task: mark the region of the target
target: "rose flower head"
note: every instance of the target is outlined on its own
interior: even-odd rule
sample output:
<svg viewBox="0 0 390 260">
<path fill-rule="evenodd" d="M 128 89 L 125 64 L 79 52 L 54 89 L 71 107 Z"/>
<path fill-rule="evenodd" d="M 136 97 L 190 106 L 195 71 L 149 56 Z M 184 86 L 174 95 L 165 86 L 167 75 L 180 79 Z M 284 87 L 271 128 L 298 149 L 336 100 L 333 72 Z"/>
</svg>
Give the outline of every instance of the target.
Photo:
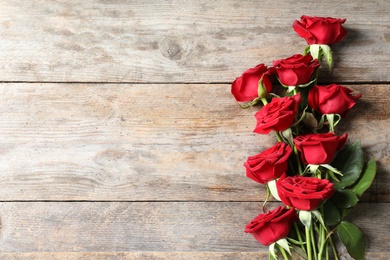
<svg viewBox="0 0 390 260">
<path fill-rule="evenodd" d="M 288 96 L 280 98 L 273 98 L 271 101 L 255 114 L 257 122 L 254 132 L 261 134 L 269 134 L 272 130 L 277 131 L 281 131 L 285 130 L 290 127 L 293 123 L 297 112 L 299 103 L 301 103 L 301 97 L 299 92 L 297 95 L 292 96 Z"/>
<path fill-rule="evenodd" d="M 294 208 L 286 209 L 288 208 L 280 206 L 264 214 L 260 214 L 251 221 L 245 228 L 245 233 L 251 233 L 257 241 L 266 246 L 267 246 L 281 239 L 286 237 L 289 233 L 293 223 L 298 220 L 297 214 Z"/>
<path fill-rule="evenodd" d="M 264 97 L 272 91 L 272 85 L 269 77 L 273 74 L 273 68 L 267 68 L 264 64 L 260 64 L 255 67 L 246 70 L 240 77 L 236 78 L 231 87 L 231 92 L 235 98 L 239 102 L 249 102 L 254 100 L 260 97 Z M 262 83 L 260 87 L 259 85 L 260 79 Z"/>
<path fill-rule="evenodd" d="M 329 164 L 334 158 L 336 152 L 342 148 L 345 143 L 347 138 L 347 133 L 341 136 L 337 136 L 331 132 L 329 133 L 320 133 L 300 135 L 294 138 L 294 143 L 297 149 L 301 154 L 302 161 L 306 164 L 312 164 L 316 165 L 323 164 Z"/>
<path fill-rule="evenodd" d="M 335 84 L 333 84 L 326 86 L 316 86 L 310 89 L 308 96 L 308 102 L 311 107 L 318 112 L 322 114 L 338 114 L 344 117 L 346 116 L 348 111 L 356 104 L 356 100 L 360 98 L 362 94 L 352 95 L 352 90 L 346 87 Z"/>
<path fill-rule="evenodd" d="M 273 61 L 273 65 L 278 76 L 279 82 L 285 86 L 294 86 L 303 85 L 309 83 L 312 75 L 316 69 L 320 66 L 320 64 L 317 59 L 313 59 L 313 57 L 309 54 L 304 55 L 296 54 L 288 58 L 279 60 Z"/>
<path fill-rule="evenodd" d="M 285 173 L 288 167 L 288 157 L 292 154 L 292 150 L 290 146 L 283 142 L 278 142 L 277 144 L 270 148 L 256 155 L 248 157 L 248 158 L 244 165 L 246 169 L 246 173 L 247 177 L 259 183 L 264 184 L 270 181 L 278 178 Z"/>
<path fill-rule="evenodd" d="M 281 200 L 285 205 L 296 208 L 300 210 L 310 211 L 316 209 L 324 201 L 333 195 L 335 191 L 333 187 L 334 184 L 327 179 L 321 179 L 314 177 L 305 177 L 298 175 L 294 176 L 287 176 L 289 177 L 282 176 L 276 183 L 278 194 Z"/>
<path fill-rule="evenodd" d="M 320 44 L 331 45 L 340 41 L 346 36 L 347 32 L 342 25 L 347 19 L 340 19 L 328 17 L 312 17 L 303 15 L 300 20 L 296 20 L 293 24 L 293 28 L 298 35 L 306 40 L 307 44 L 311 45 L 314 44 Z"/>
</svg>

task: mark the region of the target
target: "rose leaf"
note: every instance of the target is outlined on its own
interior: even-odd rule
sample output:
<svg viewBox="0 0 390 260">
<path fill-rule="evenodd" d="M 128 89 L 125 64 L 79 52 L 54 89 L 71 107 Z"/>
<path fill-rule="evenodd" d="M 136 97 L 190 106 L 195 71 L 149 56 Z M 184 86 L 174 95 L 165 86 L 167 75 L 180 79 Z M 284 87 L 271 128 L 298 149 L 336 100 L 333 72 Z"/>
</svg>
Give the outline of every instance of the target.
<svg viewBox="0 0 390 260">
<path fill-rule="evenodd" d="M 360 197 L 370 186 L 372 183 L 376 173 L 376 163 L 374 159 L 371 159 L 371 160 L 367 162 L 363 171 L 363 173 L 358 182 L 353 185 L 352 189 L 355 194 Z"/>
<path fill-rule="evenodd" d="M 360 142 L 358 141 L 352 145 L 348 146 L 339 152 L 338 154 L 331 164 L 333 166 L 340 171 L 343 175 L 338 178 L 340 182 L 335 182 L 334 187 L 336 190 L 345 188 L 355 183 L 359 178 L 362 172 L 364 161 L 363 150 L 361 149 Z"/>
<path fill-rule="evenodd" d="M 350 208 L 354 206 L 358 203 L 359 200 L 355 193 L 352 190 L 348 189 L 343 189 L 345 190 L 340 190 L 336 191 L 334 195 L 331 198 L 331 199 L 335 206 L 339 209 L 345 209 Z"/>
<path fill-rule="evenodd" d="M 359 260 L 363 260 L 365 252 L 365 247 L 366 245 L 365 240 L 363 234 L 357 226 L 347 221 L 343 221 L 338 225 L 337 230 L 337 232 L 338 236 L 343 244 L 345 245 L 348 252 L 354 259 Z"/>
</svg>

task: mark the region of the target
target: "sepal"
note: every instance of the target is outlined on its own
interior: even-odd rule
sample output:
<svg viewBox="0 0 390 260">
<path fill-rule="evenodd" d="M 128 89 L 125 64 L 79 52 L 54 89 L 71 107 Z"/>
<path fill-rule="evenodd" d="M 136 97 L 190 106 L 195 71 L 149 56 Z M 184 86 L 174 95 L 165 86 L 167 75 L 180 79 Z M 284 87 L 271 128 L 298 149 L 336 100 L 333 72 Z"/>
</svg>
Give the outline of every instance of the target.
<svg viewBox="0 0 390 260">
<path fill-rule="evenodd" d="M 265 98 L 268 94 L 266 87 L 263 84 L 263 78 L 262 76 L 258 83 L 258 97 L 261 98 Z"/>
<path fill-rule="evenodd" d="M 310 53 L 313 58 L 314 59 L 318 59 L 319 62 L 321 59 L 321 45 L 319 44 L 311 44 L 309 48 L 310 48 Z"/>
<path fill-rule="evenodd" d="M 332 56 L 332 51 L 329 45 L 321 44 L 320 47 L 327 63 L 329 68 L 329 71 L 333 70 L 332 69 L 332 65 L 333 61 Z"/>
<path fill-rule="evenodd" d="M 299 213 L 299 218 L 301 222 L 306 228 L 310 228 L 312 220 L 311 212 L 309 211 L 300 210 Z"/>
<path fill-rule="evenodd" d="M 280 197 L 279 197 L 276 184 L 276 180 L 272 180 L 267 183 L 267 185 L 269 190 L 272 195 L 276 200 L 281 201 Z"/>
<path fill-rule="evenodd" d="M 291 250 L 290 252 L 289 244 L 286 238 L 281 238 L 283 239 L 279 239 L 276 243 L 288 252 L 289 255 L 291 255 Z"/>
<path fill-rule="evenodd" d="M 269 249 L 270 259 L 278 260 L 276 259 L 278 259 L 276 254 L 275 245 L 277 243 L 273 243 L 269 245 Z"/>
</svg>

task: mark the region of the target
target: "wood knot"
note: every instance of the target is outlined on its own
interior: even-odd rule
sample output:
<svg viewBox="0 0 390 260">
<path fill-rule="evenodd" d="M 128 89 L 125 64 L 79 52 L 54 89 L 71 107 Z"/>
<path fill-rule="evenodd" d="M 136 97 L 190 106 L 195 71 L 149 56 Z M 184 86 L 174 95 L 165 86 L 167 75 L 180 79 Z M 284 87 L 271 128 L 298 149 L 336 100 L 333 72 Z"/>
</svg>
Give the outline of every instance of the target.
<svg viewBox="0 0 390 260">
<path fill-rule="evenodd" d="M 179 38 L 169 37 L 171 38 L 164 38 L 159 44 L 159 48 L 161 52 L 164 57 L 170 60 L 177 61 L 182 60 L 186 53 L 187 47 L 185 42 L 183 39 Z"/>
</svg>

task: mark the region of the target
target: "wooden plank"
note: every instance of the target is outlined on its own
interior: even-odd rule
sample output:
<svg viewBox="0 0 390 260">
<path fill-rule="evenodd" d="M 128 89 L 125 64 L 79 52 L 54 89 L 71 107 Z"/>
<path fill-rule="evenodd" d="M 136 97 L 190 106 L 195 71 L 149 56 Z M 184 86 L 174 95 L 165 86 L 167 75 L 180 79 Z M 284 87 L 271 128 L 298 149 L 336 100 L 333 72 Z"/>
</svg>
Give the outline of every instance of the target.
<svg viewBox="0 0 390 260">
<path fill-rule="evenodd" d="M 390 82 L 389 63 L 390 51 L 388 30 L 390 6 L 387 0 L 367 1 L 350 1 L 341 3 L 337 0 L 325 1 L 289 1 L 283 4 L 273 0 L 257 1 L 244 1 L 234 0 L 218 2 L 205 0 L 197 1 L 146 1 L 142 0 L 124 1 L 50 1 L 46 0 L 26 1 L 3 0 L 0 6 L 0 81 L 77 82 L 230 82 L 248 68 L 260 63 L 271 65 L 272 60 L 288 57 L 295 53 L 301 53 L 305 46 L 305 41 L 297 36 L 291 27 L 292 23 L 303 14 L 347 18 L 346 28 L 350 32 L 344 41 L 334 46 L 335 70 L 329 81 L 356 82 Z"/>
<path fill-rule="evenodd" d="M 258 108 L 243 110 L 238 107 L 229 92 L 229 85 L 171 85 L 150 85 L 28 84 L 0 84 L 0 201 L 25 200 L 43 200 L 156 201 L 180 200 L 187 201 L 262 201 L 265 196 L 263 187 L 245 177 L 245 170 L 242 165 L 247 156 L 255 154 L 273 145 L 275 141 L 274 135 L 256 135 L 252 131 L 256 123 L 253 115 Z M 377 178 L 363 200 L 375 202 L 390 202 L 389 185 L 390 159 L 389 155 L 390 123 L 387 107 L 388 101 L 387 95 L 388 85 L 363 85 L 350 87 L 363 93 L 363 97 L 349 115 L 349 121 L 340 128 L 348 132 L 350 141 L 361 140 L 364 150 L 378 161 L 379 168 Z"/>
<path fill-rule="evenodd" d="M 88 260 L 92 259 L 101 260 L 139 260 L 144 259 L 163 260 L 167 259 L 174 260 L 182 260 L 187 259 L 206 260 L 212 259 L 219 260 L 257 260 L 261 259 L 268 260 L 269 258 L 268 253 L 264 252 L 229 252 L 225 253 L 219 252 L 150 252 L 122 252 L 118 253 L 110 252 L 65 252 L 58 253 L 56 252 L 46 252 L 42 253 L 0 253 L 0 258 L 11 260 L 26 260 L 24 259 L 35 260 L 47 259 L 54 260 Z"/>
<path fill-rule="evenodd" d="M 16 202 L 0 203 L 1 226 L 0 249 L 3 252 L 149 252 L 153 251 L 160 252 L 267 252 L 268 248 L 260 245 L 251 235 L 244 233 L 244 226 L 255 216 L 260 213 L 261 203 L 247 202 L 137 202 L 132 203 L 122 202 Z M 388 203 L 368 204 L 358 204 L 353 213 L 353 222 L 361 228 L 367 238 L 367 252 L 374 252 L 390 253 L 390 242 L 387 236 L 389 225 L 388 221 L 390 209 Z M 271 203 L 270 208 L 277 205 Z"/>
<path fill-rule="evenodd" d="M 11 260 L 39 260 L 43 259 L 58 260 L 88 260 L 92 259 L 101 260 L 135 260 L 148 259 L 146 260 L 155 259 L 186 260 L 190 259 L 203 260 L 215 259 L 216 260 L 269 260 L 268 252 L 230 252 L 226 253 L 214 252 L 122 252 L 118 253 L 108 252 L 63 252 L 59 253 L 55 252 L 44 252 L 42 253 L 0 253 L 0 258 Z M 368 252 L 365 259 L 388 260 L 390 257 L 390 253 L 382 252 Z M 343 259 L 351 259 L 345 256 Z"/>
</svg>

